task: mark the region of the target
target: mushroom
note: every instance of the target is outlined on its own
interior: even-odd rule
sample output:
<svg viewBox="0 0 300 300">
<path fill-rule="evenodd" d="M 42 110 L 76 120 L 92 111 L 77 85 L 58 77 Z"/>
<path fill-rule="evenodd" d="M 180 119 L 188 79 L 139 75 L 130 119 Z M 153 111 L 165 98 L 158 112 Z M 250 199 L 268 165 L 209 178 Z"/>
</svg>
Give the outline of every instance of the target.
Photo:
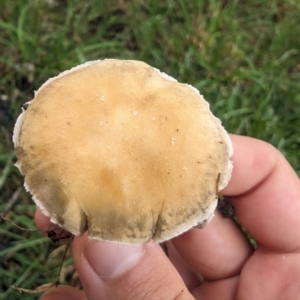
<svg viewBox="0 0 300 300">
<path fill-rule="evenodd" d="M 107 59 L 82 64 L 46 81 L 36 93 L 34 99 L 27 103 L 16 123 L 13 137 L 17 158 L 16 164 L 24 178 L 26 190 L 30 192 L 35 202 L 53 222 L 75 235 L 82 235 L 87 229 L 89 238 L 128 244 L 142 244 L 151 240 L 161 242 L 172 238 L 196 226 L 202 227 L 213 217 L 217 202 L 217 192 L 226 186 L 231 176 L 232 164 L 230 158 L 233 152 L 231 142 L 219 119 L 213 116 L 209 109 L 209 105 L 194 87 L 186 84 L 179 83 L 174 79 L 141 61 Z"/>
</svg>

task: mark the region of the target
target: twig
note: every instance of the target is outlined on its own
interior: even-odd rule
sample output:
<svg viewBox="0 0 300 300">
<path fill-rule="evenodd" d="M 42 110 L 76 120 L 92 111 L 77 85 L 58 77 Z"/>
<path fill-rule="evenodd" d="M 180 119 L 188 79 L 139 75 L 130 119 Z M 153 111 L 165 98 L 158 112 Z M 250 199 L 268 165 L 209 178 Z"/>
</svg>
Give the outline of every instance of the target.
<svg viewBox="0 0 300 300">
<path fill-rule="evenodd" d="M 0 192 L 3 187 L 7 177 L 10 171 L 12 164 L 12 156 L 10 156 L 7 161 L 6 165 L 2 171 L 0 178 Z"/>
<path fill-rule="evenodd" d="M 24 228 L 20 226 L 6 218 L 1 215 L 0 214 L 0 218 L 5 221 L 10 223 L 17 228 L 24 231 L 37 231 L 37 229 L 30 229 Z"/>
<path fill-rule="evenodd" d="M 23 189 L 20 185 L 14 192 L 12 196 L 8 201 L 8 202 L 1 213 L 1 217 L 5 217 L 6 215 L 11 209 L 15 204 L 17 201 Z"/>
<path fill-rule="evenodd" d="M 27 289 L 19 287 L 11 286 L 12 289 L 16 290 L 20 293 L 39 293 L 44 292 L 50 288 L 54 286 L 56 286 L 57 283 L 55 282 L 53 283 L 47 283 L 40 286 L 34 289 Z"/>
<path fill-rule="evenodd" d="M 65 249 L 62 260 L 61 261 L 58 272 L 57 277 L 58 278 L 57 281 L 59 281 L 59 277 L 60 277 L 63 265 L 64 262 L 67 254 L 67 252 L 74 238 L 74 236 L 72 236 L 70 240 L 68 242 Z"/>
</svg>

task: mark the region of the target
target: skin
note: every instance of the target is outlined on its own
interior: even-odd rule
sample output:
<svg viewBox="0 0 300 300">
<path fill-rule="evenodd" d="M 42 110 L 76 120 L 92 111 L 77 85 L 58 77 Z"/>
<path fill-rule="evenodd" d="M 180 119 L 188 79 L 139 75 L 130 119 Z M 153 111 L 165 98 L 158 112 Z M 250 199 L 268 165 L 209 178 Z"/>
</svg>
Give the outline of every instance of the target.
<svg viewBox="0 0 300 300">
<path fill-rule="evenodd" d="M 49 289 L 41 298 L 43 300 L 78 299 L 176 299 L 243 300 L 253 299 L 268 300 L 275 300 L 279 299 L 292 300 L 300 299 L 300 220 L 299 216 L 300 206 L 300 185 L 299 178 L 285 159 L 277 150 L 267 143 L 251 138 L 231 135 L 234 148 L 234 167 L 232 177 L 229 184 L 222 192 L 236 209 L 236 215 L 241 224 L 248 230 L 258 243 L 258 247 L 254 251 L 243 234 L 231 219 L 224 219 L 218 213 L 204 229 L 193 229 L 167 242 L 169 259 L 159 245 L 151 243 L 139 247 L 133 246 L 125 246 L 112 243 L 88 240 L 86 235 L 75 237 L 73 244 L 73 254 L 75 263 L 84 291 L 67 286 L 60 286 Z M 37 209 L 36 216 L 36 223 L 41 230 L 45 230 L 49 225 L 49 220 Z"/>
</svg>

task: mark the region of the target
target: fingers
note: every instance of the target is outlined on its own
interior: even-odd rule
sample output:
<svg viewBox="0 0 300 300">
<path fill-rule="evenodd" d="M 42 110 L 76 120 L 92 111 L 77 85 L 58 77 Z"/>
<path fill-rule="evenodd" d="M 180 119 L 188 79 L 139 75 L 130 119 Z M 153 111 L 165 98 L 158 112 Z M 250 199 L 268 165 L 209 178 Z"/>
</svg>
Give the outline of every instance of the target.
<svg viewBox="0 0 300 300">
<path fill-rule="evenodd" d="M 205 279 L 214 280 L 220 279 L 233 276 L 239 274 L 241 269 L 246 261 L 252 253 L 252 248 L 242 232 L 231 219 L 224 219 L 217 211 L 215 216 L 209 224 L 204 229 L 193 229 L 180 236 L 173 239 L 172 242 L 184 260 L 197 272 L 204 276 Z"/>
<path fill-rule="evenodd" d="M 223 190 L 223 194 L 231 197 L 231 202 L 235 207 L 237 217 L 242 224 L 254 237 L 260 245 L 271 248 L 277 251 L 292 251 L 300 248 L 300 220 L 299 216 L 300 206 L 300 185 L 299 178 L 280 152 L 267 143 L 255 139 L 239 136 L 232 136 L 235 153 L 233 157 L 234 167 L 231 181 L 227 187 Z"/>
<path fill-rule="evenodd" d="M 243 299 L 242 297 L 236 298 L 236 294 L 239 278 L 239 276 L 236 276 L 232 277 L 220 280 L 214 281 L 205 282 L 199 287 L 194 290 L 193 295 L 197 300 L 224 300 Z M 261 299 L 259 298 L 250 298 L 253 299 Z"/>
<path fill-rule="evenodd" d="M 195 271 L 204 276 L 205 279 L 212 280 L 217 280 L 233 276 L 239 274 L 244 264 L 253 251 L 251 246 L 245 236 L 234 222 L 230 219 L 222 217 L 218 211 L 215 216 L 205 228 L 201 229 L 193 229 L 172 240 L 172 242 L 181 256 Z M 231 193 L 235 192 L 242 193 L 249 189 L 249 182 L 241 177 L 244 171 L 242 161 L 237 159 L 242 155 L 241 152 L 248 156 L 247 162 L 252 163 L 257 146 L 254 142 L 254 148 L 246 147 L 252 139 L 246 139 L 235 136 L 231 136 L 235 153 L 233 159 L 234 165 L 232 177 L 229 185 L 223 192 Z M 257 177 L 248 171 L 243 174 L 252 181 L 257 180 Z M 263 172 L 261 177 L 268 173 L 269 167 Z M 247 152 L 242 148 L 245 143 Z"/>
<path fill-rule="evenodd" d="M 299 283 L 300 279 L 300 253 L 283 253 L 266 251 L 263 247 L 258 247 L 253 256 L 252 255 L 245 265 L 240 276 L 237 290 L 236 299 L 253 300 L 251 299 L 270 300 L 280 300 L 278 299 L 290 300 L 299 299 L 300 291 L 300 287 Z"/>
<path fill-rule="evenodd" d="M 44 215 L 41 210 L 37 207 L 35 213 L 35 221 L 38 228 L 42 231 L 46 231 L 48 228 L 50 224 L 50 218 Z"/>
<path fill-rule="evenodd" d="M 73 254 L 77 270 L 84 288 L 89 299 L 122 299 L 128 294 L 132 295 L 132 298 L 137 299 L 145 297 L 149 299 L 162 296 L 167 299 L 168 297 L 182 299 L 193 299 L 189 293 L 185 284 L 159 245 L 150 243 L 143 247 L 118 245 L 104 242 L 88 241 L 86 237 L 75 237 L 73 248 Z M 60 299 L 86 299 L 82 293 L 75 289 L 60 286 L 59 288 L 51 288 L 42 298 L 43 300 Z M 38 228 L 43 231 L 47 230 L 50 224 L 50 220 L 37 208 L 35 218 Z M 188 286 L 192 289 L 199 283 L 196 276 L 184 266 L 181 269 L 185 274 L 184 278 Z M 130 293 L 127 292 L 130 287 Z M 172 289 L 170 293 L 169 288 Z"/>
<path fill-rule="evenodd" d="M 75 288 L 68 286 L 56 286 L 58 287 L 53 287 L 48 290 L 43 295 L 40 299 L 41 300 L 71 300 L 69 299 L 76 300 L 88 300 L 83 292 L 83 291 L 78 290 Z"/>
<path fill-rule="evenodd" d="M 85 293 L 74 288 L 64 286 L 54 287 L 50 289 L 42 296 L 41 300 L 79 299 L 77 300 L 110 299 L 174 299 L 183 300 L 194 299 L 188 291 L 183 281 L 159 245 L 153 243 L 149 243 L 144 246 L 128 246 L 113 243 L 88 240 L 86 235 L 74 238 L 73 255 L 77 271 L 84 289 Z"/>
<path fill-rule="evenodd" d="M 74 239 L 73 250 L 73 255 L 77 271 L 84 289 L 89 300 L 98 299 L 181 299 L 193 299 L 181 278 L 158 244 L 148 243 L 143 246 L 136 246 L 122 245 L 113 243 L 88 240 L 86 235 Z"/>
<path fill-rule="evenodd" d="M 182 257 L 178 252 L 171 241 L 164 242 L 165 246 L 163 248 L 165 252 L 165 253 L 176 269 L 178 273 L 179 273 L 187 288 L 190 292 L 192 291 L 203 282 L 203 276 L 198 274 L 194 271 L 192 267 L 189 267 L 185 260 Z"/>
<path fill-rule="evenodd" d="M 259 243 L 277 250 L 288 249 L 288 251 L 299 247 L 300 219 L 297 214 L 300 210 L 300 203 L 299 180 L 289 165 L 279 152 L 269 144 L 255 139 L 231 135 L 234 148 L 234 154 L 233 159 L 234 165 L 232 177 L 229 184 L 221 193 L 230 196 L 231 201 L 235 207 L 239 221 L 246 227 Z M 210 280 L 216 280 L 239 274 L 245 262 L 253 252 L 245 237 L 231 220 L 222 218 L 217 212 L 216 215 L 204 229 L 193 229 L 182 235 L 171 240 L 181 256 L 194 270 Z"/>
<path fill-rule="evenodd" d="M 300 248 L 300 219 L 297 214 L 300 210 L 300 190 L 299 179 L 284 158 L 275 148 L 264 142 L 249 138 L 237 136 L 231 136 L 233 142 L 235 153 L 233 157 L 234 167 L 232 177 L 228 186 L 221 192 L 230 199 L 235 208 L 238 219 L 254 237 L 260 245 L 259 250 L 267 247 L 275 251 L 288 252 Z M 128 298 L 150 298 L 149 295 L 156 295 L 162 299 L 167 298 L 189 299 L 190 296 L 182 280 L 158 245 L 150 243 L 142 247 L 121 246 L 109 243 L 89 241 L 85 237 L 75 238 L 73 254 L 78 272 L 89 299 L 123 299 L 125 294 Z M 219 288 L 225 291 L 231 284 L 231 290 L 236 290 L 235 275 L 239 274 L 252 250 L 244 236 L 231 220 L 224 219 L 217 213 L 215 217 L 203 230 L 194 229 L 172 240 L 176 252 L 197 272 L 204 275 L 207 279 L 214 280 L 214 285 L 207 282 L 195 290 L 200 299 L 206 293 L 211 293 L 219 283 Z M 37 212 L 36 218 L 39 228 L 43 228 L 48 221 Z M 247 278 L 244 271 L 241 278 Z M 252 265 L 247 263 L 246 270 Z"/>
</svg>

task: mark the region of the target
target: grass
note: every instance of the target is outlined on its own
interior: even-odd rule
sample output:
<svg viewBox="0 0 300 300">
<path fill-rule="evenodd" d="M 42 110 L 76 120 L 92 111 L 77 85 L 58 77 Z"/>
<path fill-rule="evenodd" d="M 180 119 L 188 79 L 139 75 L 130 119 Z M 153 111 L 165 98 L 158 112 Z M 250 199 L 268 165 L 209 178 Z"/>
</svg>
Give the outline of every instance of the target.
<svg viewBox="0 0 300 300">
<path fill-rule="evenodd" d="M 21 110 L 21 105 L 32 99 L 34 91 L 46 80 L 62 71 L 85 61 L 109 57 L 142 60 L 174 77 L 197 87 L 210 103 L 213 111 L 223 122 L 226 129 L 231 132 L 255 137 L 270 142 L 284 154 L 298 174 L 300 174 L 300 43 L 300 2 L 296 0 L 254 0 L 192 1 L 186 0 L 170 1 L 114 0 L 110 1 L 22 0 L 8 1 L 0 0 L 0 143 L 0 210 L 3 211 L 14 194 L 17 201 L 7 216 L 21 227 L 34 228 L 33 218 L 34 206 L 28 194 L 19 188 L 24 182 L 14 165 L 15 159 L 11 137 L 14 123 Z M 54 280 L 59 261 L 56 246 L 39 232 L 24 232 L 5 222 L 0 224 L 0 288 L 0 299 L 37 299 L 36 295 L 24 294 L 20 295 L 10 287 L 14 285 L 31 288 Z M 64 265 L 67 269 L 72 262 L 69 258 Z"/>
</svg>

